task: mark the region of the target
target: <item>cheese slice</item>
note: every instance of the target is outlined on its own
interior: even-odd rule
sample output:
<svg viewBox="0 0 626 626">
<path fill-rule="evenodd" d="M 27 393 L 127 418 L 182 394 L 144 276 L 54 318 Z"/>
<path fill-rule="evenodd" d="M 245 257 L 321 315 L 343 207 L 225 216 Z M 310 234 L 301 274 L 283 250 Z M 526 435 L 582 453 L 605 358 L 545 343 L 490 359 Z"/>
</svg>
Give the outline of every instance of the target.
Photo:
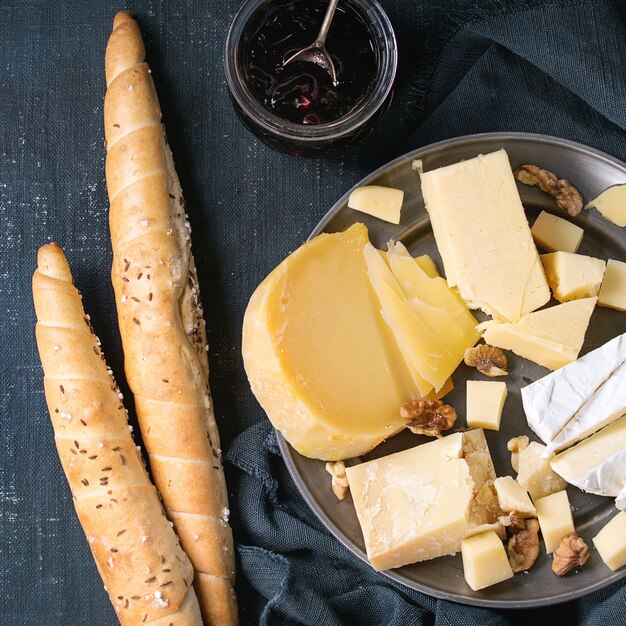
<svg viewBox="0 0 626 626">
<path fill-rule="evenodd" d="M 428 172 L 420 172 L 422 192 L 449 285 L 457 287 L 462 298 L 470 308 L 482 310 L 493 317 L 506 321 L 516 322 L 525 314 L 535 310 L 549 301 L 550 292 L 513 175 L 507 153 L 503 149 L 483 155 Z"/>
<path fill-rule="evenodd" d="M 461 547 L 464 578 L 474 592 L 511 578 L 514 576 L 503 542 L 494 531 L 487 531 L 480 534 L 464 539 Z"/>
<path fill-rule="evenodd" d="M 595 208 L 608 220 L 621 227 L 626 227 L 626 184 L 620 184 L 608 188 L 601 193 L 595 198 L 589 202 L 586 208 Z"/>
<path fill-rule="evenodd" d="M 433 307 L 423 306 L 417 301 L 415 307 L 407 302 L 401 289 L 387 265 L 375 249 L 369 244 L 364 251 L 368 274 L 379 301 L 382 315 L 392 332 L 403 354 L 410 362 L 410 366 L 437 391 L 441 389 L 463 359 L 463 348 L 466 344 L 462 332 L 451 323 L 447 323 L 446 317 Z M 413 260 L 412 265 L 418 268 Z"/>
<path fill-rule="evenodd" d="M 561 541 L 566 535 L 575 532 L 575 529 L 572 512 L 568 496 L 565 489 L 535 500 L 535 504 L 542 537 L 544 541 L 545 548 L 547 553 L 551 553 L 558 548 Z"/>
<path fill-rule="evenodd" d="M 572 362 L 526 386 L 521 388 L 521 396 L 524 410 L 529 427 L 548 445 L 551 441 L 582 406 L 610 376 L 617 369 L 626 361 L 626 332 L 616 337 Z"/>
<path fill-rule="evenodd" d="M 531 230 L 534 240 L 539 247 L 546 251 L 551 252 L 562 251 L 572 253 L 576 253 L 580 245 L 585 231 L 580 227 L 565 219 L 549 213 L 545 211 L 542 211 L 534 222 Z"/>
<path fill-rule="evenodd" d="M 455 433 L 391 455 L 346 468 L 350 489 L 365 542 L 368 559 L 376 570 L 385 570 L 458 552 L 464 537 L 483 524 L 494 524 L 497 516 L 497 499 L 492 491 L 495 473 L 483 431 L 477 430 Z M 473 504 L 480 497 L 481 503 Z"/>
<path fill-rule="evenodd" d="M 547 453 L 558 452 L 580 441 L 626 414 L 626 363 L 622 363 L 582 406 L 553 438 L 547 446 Z"/>
<path fill-rule="evenodd" d="M 576 486 L 585 491 L 599 495 L 617 497 L 626 483 L 626 415 L 570 448 L 553 457 L 550 464 L 553 470 L 569 483 Z"/>
<path fill-rule="evenodd" d="M 451 319 L 450 325 L 454 328 L 453 332 L 458 336 L 457 326 L 465 334 L 464 347 L 471 347 L 479 340 L 480 334 L 476 329 L 477 321 L 457 293 L 450 288 L 445 279 L 437 276 L 431 276 L 416 263 L 402 243 L 397 242 L 388 246 L 387 255 L 390 267 L 406 298 L 412 301 L 418 300 L 428 305 L 446 310 Z M 450 330 L 444 329 L 446 335 Z"/>
<path fill-rule="evenodd" d="M 560 251 L 540 256 L 542 261 L 549 285 L 555 298 L 560 302 L 576 299 L 597 296 L 603 279 L 607 263 L 602 259 L 595 258 L 588 256 Z"/>
<path fill-rule="evenodd" d="M 435 278 L 439 276 L 437 268 L 432 258 L 428 255 L 424 254 L 419 256 L 415 258 L 415 261 L 422 271 L 430 278 Z"/>
<path fill-rule="evenodd" d="M 356 224 L 341 233 L 323 234 L 310 240 L 286 258 L 261 284 L 252 295 L 244 316 L 242 344 L 243 363 L 253 392 L 274 426 L 296 450 L 305 456 L 329 460 L 346 459 L 363 454 L 405 426 L 399 412 L 401 404 L 419 396 L 393 336 L 380 314 L 380 306 L 369 279 L 363 252 L 368 240 L 367 230 L 363 224 Z"/>
<path fill-rule="evenodd" d="M 487 344 L 510 350 L 517 354 L 549 369 L 555 370 L 575 360 L 581 350 L 588 325 L 598 299 L 594 297 L 567 302 L 527 314 L 516 323 L 504 323 L 493 320 L 481 323 L 477 328 L 483 331 L 483 338 Z"/>
<path fill-rule="evenodd" d="M 607 307 L 622 311 L 626 311 L 626 263 L 613 259 L 609 259 L 607 265 L 603 280 L 598 295 L 598 302 L 599 306 Z"/>
</svg>

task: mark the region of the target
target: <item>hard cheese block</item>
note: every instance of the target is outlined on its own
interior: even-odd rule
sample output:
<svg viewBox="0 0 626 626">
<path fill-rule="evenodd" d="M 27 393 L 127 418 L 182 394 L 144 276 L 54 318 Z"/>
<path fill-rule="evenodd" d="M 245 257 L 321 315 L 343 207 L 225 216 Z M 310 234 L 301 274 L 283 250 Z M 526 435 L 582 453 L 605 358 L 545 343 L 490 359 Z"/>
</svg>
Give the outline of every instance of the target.
<svg viewBox="0 0 626 626">
<path fill-rule="evenodd" d="M 626 184 L 611 186 L 589 202 L 586 208 L 596 208 L 605 218 L 621 227 L 626 226 Z"/>
<path fill-rule="evenodd" d="M 556 455 L 551 461 L 551 468 L 570 484 L 574 485 L 587 492 L 606 496 L 617 497 L 626 484 L 626 415 L 570 448 Z"/>
<path fill-rule="evenodd" d="M 626 565 L 626 512 L 622 511 L 612 518 L 599 532 L 593 539 L 594 544 L 604 562 L 611 570 L 615 571 Z"/>
<path fill-rule="evenodd" d="M 622 363 L 609 377 L 585 402 L 580 408 L 553 438 L 547 446 L 547 453 L 558 452 L 582 440 L 626 414 L 626 363 Z"/>
<path fill-rule="evenodd" d="M 348 199 L 348 207 L 373 216 L 388 222 L 399 225 L 404 194 L 402 190 L 390 187 L 371 185 L 359 187 L 352 191 Z"/>
<path fill-rule="evenodd" d="M 611 308 L 621 311 L 626 311 L 626 263 L 612 259 L 608 259 L 607 265 L 602 284 L 598 296 L 598 305 Z"/>
<path fill-rule="evenodd" d="M 375 570 L 385 570 L 458 552 L 464 537 L 495 521 L 498 513 L 497 500 L 493 487 L 495 473 L 483 431 L 477 429 L 446 436 L 401 452 L 346 468 L 350 489 L 365 542 L 368 558 Z"/>
<path fill-rule="evenodd" d="M 510 476 L 502 476 L 495 479 L 494 484 L 500 508 L 505 512 L 515 512 L 524 517 L 532 517 L 536 516 L 536 510 L 532 502 L 526 489 Z"/>
<path fill-rule="evenodd" d="M 516 323 L 504 323 L 493 320 L 481 323 L 477 328 L 483 331 L 483 338 L 487 344 L 510 350 L 522 357 L 530 360 L 549 369 L 555 370 L 575 360 L 581 350 L 588 325 L 598 299 L 594 297 L 567 302 L 528 314 Z"/>
<path fill-rule="evenodd" d="M 513 573 L 502 541 L 494 531 L 487 531 L 463 540 L 461 545 L 463 567 L 465 580 L 473 591 L 477 591 L 513 577 Z"/>
<path fill-rule="evenodd" d="M 558 216 L 542 211 L 535 221 L 531 229 L 532 235 L 537 245 L 544 250 L 551 252 L 562 251 L 572 253 L 577 252 L 584 234 L 584 230 L 580 227 Z"/>
<path fill-rule="evenodd" d="M 521 388 L 522 401 L 528 426 L 548 445 L 583 405 L 609 377 L 617 369 L 626 361 L 626 334 L 622 334 L 572 362 L 526 386 Z"/>
<path fill-rule="evenodd" d="M 539 524 L 547 553 L 552 553 L 559 545 L 563 537 L 570 533 L 575 532 L 573 517 L 567 493 L 564 489 L 560 491 L 538 499 L 535 502 Z"/>
<path fill-rule="evenodd" d="M 346 459 L 363 454 L 403 427 L 399 409 L 402 403 L 414 398 L 418 393 L 391 332 L 379 313 L 379 305 L 369 280 L 363 252 L 368 242 L 367 229 L 361 224 L 356 224 L 342 233 L 320 235 L 300 247 L 279 265 L 258 287 L 251 298 L 244 316 L 242 347 L 244 366 L 253 392 L 272 423 L 299 452 L 306 456 L 328 460 Z"/>
<path fill-rule="evenodd" d="M 589 297 L 597 296 L 605 273 L 606 264 L 604 260 L 583 255 L 559 251 L 541 256 L 542 261 L 549 285 L 555 298 L 560 302 Z"/>
<path fill-rule="evenodd" d="M 503 149 L 495 152 L 420 174 L 423 195 L 439 251 L 443 260 L 446 278 L 450 286 L 456 286 L 462 298 L 470 308 L 482 310 L 493 317 L 506 321 L 514 322 L 548 302 L 550 293 L 541 263 L 530 230 L 512 172 L 507 153 Z"/>
<path fill-rule="evenodd" d="M 507 388 L 505 382 L 495 381 L 474 381 L 468 380 L 466 383 L 466 417 L 467 425 L 471 427 L 482 428 L 493 430 L 499 430 L 502 412 L 507 395 Z"/>
</svg>

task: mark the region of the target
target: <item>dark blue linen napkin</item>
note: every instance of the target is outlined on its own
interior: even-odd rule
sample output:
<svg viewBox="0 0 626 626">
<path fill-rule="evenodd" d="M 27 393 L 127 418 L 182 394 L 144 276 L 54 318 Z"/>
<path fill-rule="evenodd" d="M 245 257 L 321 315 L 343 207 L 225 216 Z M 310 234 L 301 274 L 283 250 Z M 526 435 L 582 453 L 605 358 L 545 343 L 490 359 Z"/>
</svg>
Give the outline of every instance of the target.
<svg viewBox="0 0 626 626">
<path fill-rule="evenodd" d="M 449 137 L 481 132 L 522 131 L 549 134 L 581 142 L 626 160 L 626 31 L 623 19 L 624 3 L 585 0 L 528 2 L 441 3 L 441 18 L 446 27 L 430 44 L 429 54 L 418 61 L 412 82 L 410 115 L 417 127 L 397 154 Z M 273 429 L 263 416 L 258 423 L 239 435 L 232 443 L 227 456 L 235 529 L 239 542 L 239 575 L 256 599 L 256 611 L 263 625 L 441 625 L 498 625 L 521 624 L 536 619 L 586 626 L 626 624 L 626 584 L 619 583 L 572 602 L 541 609 L 491 610 L 436 599 L 413 591 L 373 571 L 330 535 L 301 498 L 282 461 Z M 438 14 L 431 10 L 429 19 L 436 19 Z"/>
</svg>

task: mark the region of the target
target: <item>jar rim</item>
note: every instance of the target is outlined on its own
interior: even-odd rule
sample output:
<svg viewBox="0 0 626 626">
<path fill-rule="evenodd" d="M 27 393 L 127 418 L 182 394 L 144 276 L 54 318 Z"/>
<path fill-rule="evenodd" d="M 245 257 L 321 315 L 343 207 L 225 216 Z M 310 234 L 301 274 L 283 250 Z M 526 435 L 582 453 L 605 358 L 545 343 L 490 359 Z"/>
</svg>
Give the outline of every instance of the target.
<svg viewBox="0 0 626 626">
<path fill-rule="evenodd" d="M 397 68 L 397 46 L 395 34 L 389 18 L 376 0 L 360 0 L 358 4 L 348 0 L 367 22 L 368 27 L 373 29 L 372 36 L 375 42 L 380 44 L 378 52 L 379 61 L 377 74 L 374 79 L 374 87 L 357 104 L 351 111 L 336 120 L 316 125 L 304 125 L 285 120 L 268 111 L 252 94 L 246 83 L 239 63 L 241 38 L 245 28 L 251 19 L 262 6 L 273 0 L 245 0 L 233 18 L 226 37 L 224 62 L 227 85 L 231 95 L 245 114 L 266 131 L 274 135 L 298 141 L 318 141 L 322 139 L 336 139 L 355 130 L 367 122 L 385 102 L 393 87 Z"/>
</svg>

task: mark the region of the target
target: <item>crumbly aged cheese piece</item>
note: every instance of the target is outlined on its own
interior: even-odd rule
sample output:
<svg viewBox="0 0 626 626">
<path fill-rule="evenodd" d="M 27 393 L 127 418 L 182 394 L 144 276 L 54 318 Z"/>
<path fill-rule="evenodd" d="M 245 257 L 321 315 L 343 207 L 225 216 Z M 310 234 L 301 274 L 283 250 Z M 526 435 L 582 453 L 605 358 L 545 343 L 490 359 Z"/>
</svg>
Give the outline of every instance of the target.
<svg viewBox="0 0 626 626">
<path fill-rule="evenodd" d="M 611 570 L 615 571 L 626 565 L 626 511 L 621 511 L 612 517 L 610 521 L 604 526 L 592 540 L 601 557 L 604 562 Z"/>
<path fill-rule="evenodd" d="M 588 399 L 547 445 L 547 452 L 551 454 L 562 450 L 582 440 L 626 414 L 626 363 L 622 363 L 596 391 Z"/>
<path fill-rule="evenodd" d="M 477 591 L 513 577 L 513 573 L 502 541 L 494 531 L 489 531 L 463 539 L 461 548 L 463 568 L 465 580 L 473 591 Z"/>
<path fill-rule="evenodd" d="M 546 455 L 545 446 L 536 442 L 531 442 L 527 447 L 519 451 L 518 456 L 518 473 L 516 479 L 519 484 L 529 492 L 533 500 L 546 496 L 566 488 L 566 481 L 558 474 L 553 469 L 550 464 L 551 458 Z"/>
<path fill-rule="evenodd" d="M 607 379 L 616 370 L 626 361 L 626 333 L 619 335 L 597 348 L 574 361 L 526 386 L 521 388 L 522 403 L 529 427 L 548 445 L 564 426 Z"/>
<path fill-rule="evenodd" d="M 541 255 L 542 261 L 549 285 L 555 298 L 560 302 L 564 302 L 576 299 L 597 296 L 604 276 L 606 265 L 604 260 L 588 256 L 559 251 L 552 253 Z"/>
<path fill-rule="evenodd" d="M 394 224 L 399 224 L 404 194 L 402 190 L 390 187 L 371 185 L 355 188 L 349 196 L 347 204 L 349 208 L 365 213 Z"/>
<path fill-rule="evenodd" d="M 589 202 L 586 208 L 596 208 L 605 218 L 621 227 L 626 226 L 626 184 L 620 184 L 608 188 L 601 193 L 595 198 Z"/>
<path fill-rule="evenodd" d="M 550 293 L 540 260 L 534 244 L 506 151 L 500 150 L 428 172 L 420 172 L 422 191 L 439 251 L 442 257 L 447 281 L 451 287 L 457 287 L 462 298 L 471 309 L 480 309 L 491 316 L 507 321 L 514 322 L 548 302 Z"/>
<path fill-rule="evenodd" d="M 581 350 L 589 323 L 598 298 L 592 297 L 564 303 L 527 314 L 516 323 L 504 323 L 492 320 L 479 324 L 477 328 L 483 332 L 483 339 L 488 344 L 512 351 L 522 357 L 530 360 L 549 369 L 555 370 L 575 360 Z"/>
<path fill-rule="evenodd" d="M 558 547 L 563 537 L 570 533 L 575 532 L 573 517 L 566 489 L 557 492 L 535 500 L 535 506 L 542 536 L 544 541 L 546 552 L 551 553 Z"/>
<path fill-rule="evenodd" d="M 626 311 L 626 263 L 612 259 L 608 259 L 607 265 L 602 284 L 598 296 L 598 305 L 611 308 L 621 311 Z"/>
<path fill-rule="evenodd" d="M 471 346 L 478 338 L 477 334 L 468 335 L 444 306 L 436 306 L 416 296 L 408 300 L 391 271 L 377 250 L 369 243 L 363 251 L 369 278 L 380 303 L 381 315 L 387 323 L 411 369 L 419 374 L 419 378 L 424 380 L 438 392 L 462 361 L 465 349 Z M 427 278 L 420 269 L 413 259 L 408 257 L 409 267 L 428 281 L 437 280 Z M 415 380 L 416 385 L 423 390 L 419 380 Z"/>
<path fill-rule="evenodd" d="M 572 253 L 576 253 L 582 240 L 584 233 L 583 229 L 565 219 L 542 210 L 534 223 L 531 230 L 533 238 L 538 247 L 548 252 L 562 251 Z"/>
<path fill-rule="evenodd" d="M 385 570 L 458 552 L 464 537 L 474 529 L 484 524 L 494 524 L 497 516 L 497 502 L 493 488 L 495 473 L 483 431 L 478 429 L 465 432 L 458 432 L 394 454 L 346 468 L 350 489 L 365 542 L 368 558 L 375 570 Z"/>
<path fill-rule="evenodd" d="M 252 390 L 272 423 L 298 452 L 305 456 L 327 460 L 342 460 L 363 454 L 403 427 L 399 407 L 418 394 L 391 332 L 379 313 L 379 305 L 368 276 L 363 252 L 368 240 L 367 230 L 363 224 L 356 224 L 341 233 L 323 234 L 304 244 L 283 261 L 258 287 L 251 298 L 244 316 L 242 346 L 244 365 Z"/>
<path fill-rule="evenodd" d="M 617 497 L 626 484 L 626 415 L 573 446 L 553 457 L 551 461 L 551 468 L 569 483 L 576 486 L 585 491 L 600 495 Z"/>
<path fill-rule="evenodd" d="M 479 428 L 483 428 L 493 430 L 499 430 L 502 412 L 507 395 L 507 388 L 505 382 L 495 381 L 476 381 L 468 380 L 466 383 L 466 419 L 468 427 Z"/>
<path fill-rule="evenodd" d="M 536 517 L 536 509 L 531 500 L 527 491 L 512 476 L 503 476 L 495 479 L 494 486 L 497 495 L 500 508 L 505 512 L 516 512 L 525 517 Z"/>
</svg>

